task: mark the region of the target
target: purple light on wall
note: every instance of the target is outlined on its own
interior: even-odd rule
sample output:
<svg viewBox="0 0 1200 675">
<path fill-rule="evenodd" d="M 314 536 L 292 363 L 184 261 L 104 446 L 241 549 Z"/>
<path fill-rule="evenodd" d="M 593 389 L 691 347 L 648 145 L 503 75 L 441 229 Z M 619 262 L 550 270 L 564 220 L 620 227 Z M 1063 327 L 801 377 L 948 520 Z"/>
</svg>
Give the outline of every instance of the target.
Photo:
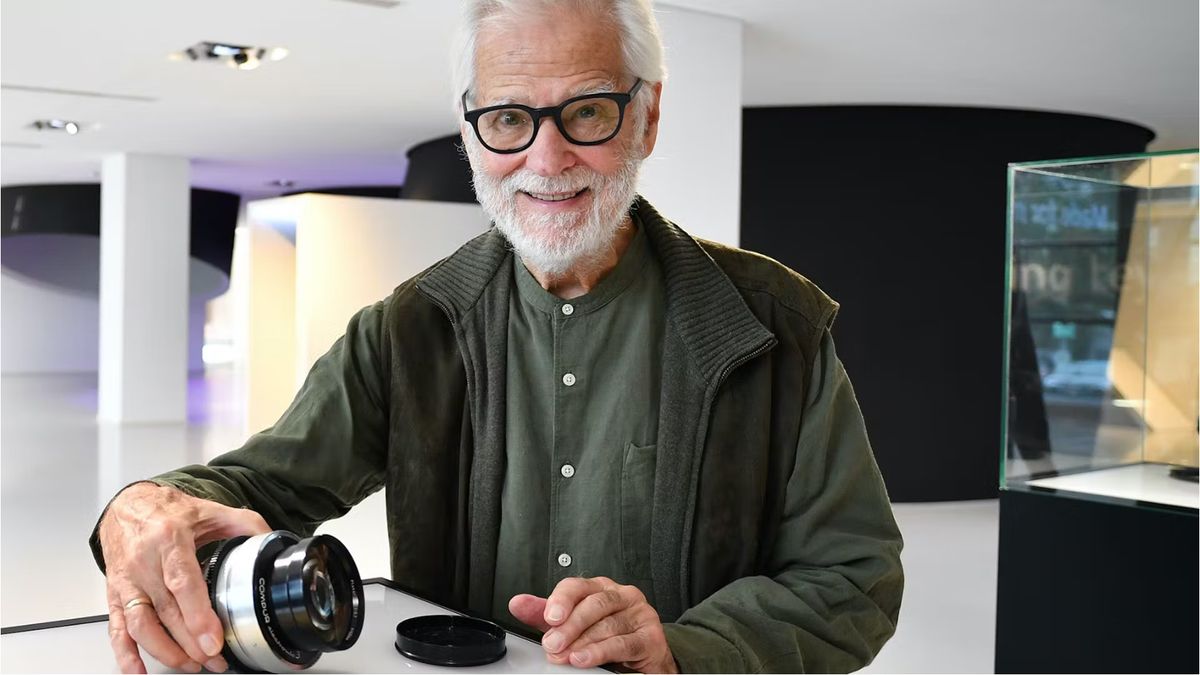
<svg viewBox="0 0 1200 675">
<path fill-rule="evenodd" d="M 213 393 L 209 382 L 202 371 L 189 373 L 187 388 L 187 420 L 189 424 L 203 424 L 209 422 L 211 414 L 212 397 Z"/>
</svg>

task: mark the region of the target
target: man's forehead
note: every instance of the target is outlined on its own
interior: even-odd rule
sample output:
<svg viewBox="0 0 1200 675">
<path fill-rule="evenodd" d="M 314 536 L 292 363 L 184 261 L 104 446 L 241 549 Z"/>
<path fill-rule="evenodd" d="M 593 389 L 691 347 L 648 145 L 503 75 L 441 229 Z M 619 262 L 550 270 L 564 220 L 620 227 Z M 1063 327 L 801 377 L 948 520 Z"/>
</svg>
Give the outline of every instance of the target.
<svg viewBox="0 0 1200 675">
<path fill-rule="evenodd" d="M 618 90 L 618 81 L 614 75 L 601 71 L 587 71 L 576 74 L 560 76 L 546 76 L 542 77 L 515 75 L 499 75 L 488 78 L 480 78 L 474 97 L 479 105 L 490 105 L 506 103 L 523 103 L 539 105 L 555 104 L 560 100 L 590 93 L 609 92 Z"/>
<path fill-rule="evenodd" d="M 477 94 L 486 98 L 547 95 L 567 96 L 615 87 L 621 73 L 623 60 L 618 40 L 605 22 L 581 22 L 568 19 L 557 21 L 536 21 L 522 25 L 492 25 L 479 33 L 475 57 Z"/>
</svg>

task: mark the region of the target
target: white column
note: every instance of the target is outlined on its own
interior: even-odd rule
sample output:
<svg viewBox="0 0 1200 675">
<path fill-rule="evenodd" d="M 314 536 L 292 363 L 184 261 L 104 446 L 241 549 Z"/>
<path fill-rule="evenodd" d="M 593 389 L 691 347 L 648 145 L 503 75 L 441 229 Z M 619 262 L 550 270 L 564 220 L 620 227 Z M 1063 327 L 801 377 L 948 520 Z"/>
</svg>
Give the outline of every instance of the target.
<svg viewBox="0 0 1200 675">
<path fill-rule="evenodd" d="M 99 420 L 110 422 L 184 422 L 186 418 L 188 324 L 189 226 L 189 164 L 186 158 L 123 154 L 106 157 L 102 164 L 100 305 Z"/>
</svg>

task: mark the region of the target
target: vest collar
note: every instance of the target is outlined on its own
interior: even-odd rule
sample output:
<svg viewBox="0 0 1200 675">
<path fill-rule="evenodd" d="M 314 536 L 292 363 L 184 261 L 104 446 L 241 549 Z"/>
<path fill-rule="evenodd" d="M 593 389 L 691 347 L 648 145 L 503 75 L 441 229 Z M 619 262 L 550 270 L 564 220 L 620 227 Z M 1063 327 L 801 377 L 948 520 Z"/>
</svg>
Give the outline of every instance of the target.
<svg viewBox="0 0 1200 675">
<path fill-rule="evenodd" d="M 667 297 L 668 331 L 677 333 L 702 381 L 710 384 L 724 375 L 732 364 L 773 344 L 774 336 L 752 313 L 729 278 L 695 239 L 660 214 L 640 195 L 632 207 L 637 213 L 663 271 Z M 506 273 L 512 250 L 496 228 L 492 227 L 489 231 L 473 239 L 418 279 L 417 288 L 442 308 L 455 325 L 473 309 L 487 286 L 502 272 Z"/>
</svg>

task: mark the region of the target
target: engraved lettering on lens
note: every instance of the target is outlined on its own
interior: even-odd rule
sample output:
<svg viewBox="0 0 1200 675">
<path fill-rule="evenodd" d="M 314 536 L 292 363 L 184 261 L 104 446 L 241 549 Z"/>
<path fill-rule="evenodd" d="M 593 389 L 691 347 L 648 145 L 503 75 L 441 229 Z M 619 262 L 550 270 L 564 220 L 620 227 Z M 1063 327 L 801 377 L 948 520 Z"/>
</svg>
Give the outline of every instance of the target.
<svg viewBox="0 0 1200 675">
<path fill-rule="evenodd" d="M 265 578 L 260 577 L 258 581 L 259 602 L 264 622 L 269 625 L 271 621 L 266 599 L 266 582 Z"/>
<path fill-rule="evenodd" d="M 274 628 L 267 628 L 275 646 L 282 651 L 290 658 L 295 661 L 302 659 L 303 655 L 298 651 L 290 649 L 285 645 L 279 635 L 275 632 Z"/>
</svg>

